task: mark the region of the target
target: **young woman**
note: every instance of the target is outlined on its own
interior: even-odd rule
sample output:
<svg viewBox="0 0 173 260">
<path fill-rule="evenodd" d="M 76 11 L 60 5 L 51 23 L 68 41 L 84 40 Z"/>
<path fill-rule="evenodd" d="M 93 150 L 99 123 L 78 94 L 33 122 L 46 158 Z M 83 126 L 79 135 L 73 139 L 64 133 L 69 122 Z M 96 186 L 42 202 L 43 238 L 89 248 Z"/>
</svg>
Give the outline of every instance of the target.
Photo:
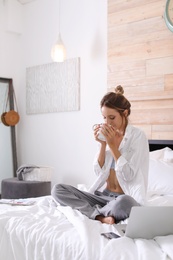
<svg viewBox="0 0 173 260">
<path fill-rule="evenodd" d="M 98 220 L 103 223 L 112 224 L 116 223 L 129 217 L 132 206 L 138 206 L 146 204 L 145 203 L 148 175 L 149 153 L 148 142 L 144 133 L 139 129 L 128 124 L 128 120 L 131 110 L 131 103 L 123 96 L 123 87 L 119 86 L 115 89 L 115 92 L 109 92 L 101 99 L 101 110 L 104 120 L 104 124 L 94 126 L 94 136 L 96 141 L 100 143 L 98 152 L 94 163 L 94 170 L 97 176 L 95 183 L 91 187 L 88 192 L 81 191 L 69 185 L 61 184 L 55 185 L 52 190 L 52 196 L 62 205 L 71 207 L 78 210 L 85 215 L 92 219 Z"/>
</svg>

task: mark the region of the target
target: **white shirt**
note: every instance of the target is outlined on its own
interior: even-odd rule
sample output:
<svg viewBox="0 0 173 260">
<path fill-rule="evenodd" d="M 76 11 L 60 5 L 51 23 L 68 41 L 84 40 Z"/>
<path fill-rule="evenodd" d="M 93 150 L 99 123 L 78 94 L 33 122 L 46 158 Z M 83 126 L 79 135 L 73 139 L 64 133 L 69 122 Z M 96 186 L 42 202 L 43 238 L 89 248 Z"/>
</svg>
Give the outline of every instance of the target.
<svg viewBox="0 0 173 260">
<path fill-rule="evenodd" d="M 143 131 L 133 126 L 129 125 L 126 128 L 125 134 L 120 144 L 119 149 L 121 155 L 115 163 L 115 170 L 118 181 L 124 193 L 133 197 L 136 201 L 142 205 L 144 205 L 146 201 L 146 195 L 148 179 L 149 155 L 149 148 L 148 141 Z M 98 152 L 94 161 L 94 173 L 98 176 L 94 184 L 90 187 L 89 192 L 93 193 L 101 188 L 105 184 L 110 172 L 110 168 L 112 163 L 113 157 L 110 150 L 106 150 L 105 162 L 102 168 L 100 166 L 98 162 Z"/>
</svg>

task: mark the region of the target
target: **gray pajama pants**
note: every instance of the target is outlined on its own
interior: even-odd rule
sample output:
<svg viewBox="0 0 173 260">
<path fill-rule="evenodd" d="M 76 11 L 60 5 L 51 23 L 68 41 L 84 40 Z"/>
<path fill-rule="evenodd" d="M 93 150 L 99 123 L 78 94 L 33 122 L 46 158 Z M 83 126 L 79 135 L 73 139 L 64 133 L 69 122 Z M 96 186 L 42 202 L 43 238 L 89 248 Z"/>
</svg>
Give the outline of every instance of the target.
<svg viewBox="0 0 173 260">
<path fill-rule="evenodd" d="M 140 204 L 136 202 L 133 198 L 127 195 L 111 192 L 109 190 L 105 190 L 102 192 L 96 191 L 94 195 L 88 192 L 78 190 L 78 189 L 72 186 L 63 184 L 56 184 L 52 189 L 51 193 L 55 200 L 60 203 L 60 205 L 73 207 L 71 208 L 78 210 L 89 218 L 91 219 L 95 219 L 97 215 L 108 216 L 114 216 L 116 223 L 129 217 L 130 211 L 133 206 L 140 206 Z"/>
</svg>

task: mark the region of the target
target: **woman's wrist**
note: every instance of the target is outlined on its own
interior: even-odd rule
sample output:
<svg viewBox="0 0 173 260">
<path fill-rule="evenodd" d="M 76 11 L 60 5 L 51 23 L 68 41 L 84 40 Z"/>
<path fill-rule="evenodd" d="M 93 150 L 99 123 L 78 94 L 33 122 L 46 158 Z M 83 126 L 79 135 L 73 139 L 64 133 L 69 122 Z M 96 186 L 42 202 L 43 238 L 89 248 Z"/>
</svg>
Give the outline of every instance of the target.
<svg viewBox="0 0 173 260">
<path fill-rule="evenodd" d="M 121 155 L 120 151 L 119 150 L 114 148 L 115 149 L 111 149 L 110 147 L 110 149 L 115 160 L 117 161 Z"/>
<path fill-rule="evenodd" d="M 98 158 L 98 162 L 101 168 L 102 168 L 103 164 L 104 166 L 105 158 L 106 144 L 107 143 L 103 144 L 105 143 L 101 143 L 100 151 L 99 154 Z"/>
</svg>

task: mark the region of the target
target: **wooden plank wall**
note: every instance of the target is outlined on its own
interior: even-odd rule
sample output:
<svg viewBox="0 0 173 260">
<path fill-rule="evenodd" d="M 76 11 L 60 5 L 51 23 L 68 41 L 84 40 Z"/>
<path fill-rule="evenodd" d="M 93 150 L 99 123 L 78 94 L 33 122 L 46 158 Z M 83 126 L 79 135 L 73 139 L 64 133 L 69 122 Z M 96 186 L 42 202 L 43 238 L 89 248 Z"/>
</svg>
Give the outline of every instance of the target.
<svg viewBox="0 0 173 260">
<path fill-rule="evenodd" d="M 108 0 L 108 87 L 108 91 L 112 91 L 119 84 L 123 86 L 125 91 L 124 95 L 131 101 L 132 107 L 132 113 L 130 117 L 130 122 L 144 130 L 149 139 L 173 139 L 173 33 L 167 27 L 164 20 L 164 15 L 166 0 Z"/>
</svg>

